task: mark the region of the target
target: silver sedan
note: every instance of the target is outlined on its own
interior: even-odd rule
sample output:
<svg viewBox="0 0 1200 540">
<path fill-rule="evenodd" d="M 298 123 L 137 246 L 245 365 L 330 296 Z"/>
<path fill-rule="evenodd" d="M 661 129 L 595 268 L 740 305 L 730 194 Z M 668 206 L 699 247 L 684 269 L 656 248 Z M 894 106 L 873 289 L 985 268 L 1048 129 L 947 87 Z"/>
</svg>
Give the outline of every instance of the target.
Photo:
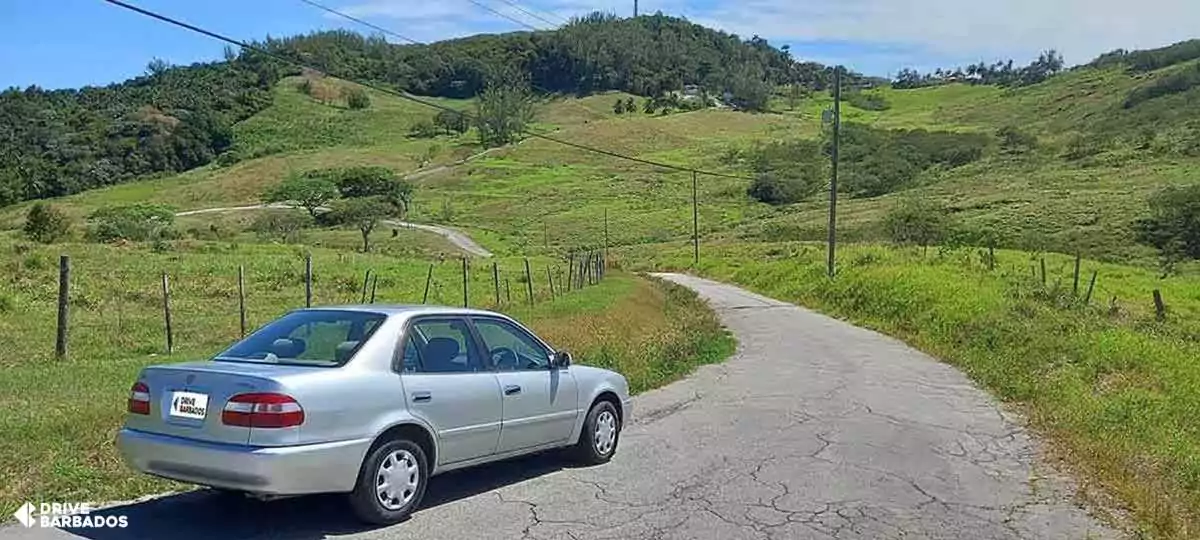
<svg viewBox="0 0 1200 540">
<path fill-rule="evenodd" d="M 622 425 L 630 420 L 631 405 L 626 378 L 612 371 L 572 364 L 568 353 L 554 349 L 512 318 L 494 312 L 422 306 L 354 306 L 291 311 L 208 361 L 145 367 L 131 389 L 125 426 L 116 441 L 126 462 L 139 471 L 166 478 L 264 497 L 344 492 L 360 519 L 384 525 L 404 519 L 419 506 L 431 475 L 550 449 L 566 448 L 586 464 L 606 463 L 615 454 Z"/>
</svg>

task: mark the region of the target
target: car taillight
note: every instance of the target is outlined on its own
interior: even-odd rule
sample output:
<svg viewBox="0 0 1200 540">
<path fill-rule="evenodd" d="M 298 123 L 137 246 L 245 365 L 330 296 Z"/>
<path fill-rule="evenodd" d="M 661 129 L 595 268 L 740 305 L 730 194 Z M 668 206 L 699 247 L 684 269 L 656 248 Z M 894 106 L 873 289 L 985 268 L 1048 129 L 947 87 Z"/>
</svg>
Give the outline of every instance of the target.
<svg viewBox="0 0 1200 540">
<path fill-rule="evenodd" d="M 144 383 L 139 381 L 134 384 L 131 389 L 128 401 L 128 412 L 136 414 L 146 415 L 150 414 L 150 388 Z"/>
<path fill-rule="evenodd" d="M 301 425 L 305 418 L 303 410 L 295 399 L 287 395 L 275 393 L 245 393 L 231 397 L 222 411 L 222 423 L 227 425 L 257 428 L 283 428 Z"/>
</svg>

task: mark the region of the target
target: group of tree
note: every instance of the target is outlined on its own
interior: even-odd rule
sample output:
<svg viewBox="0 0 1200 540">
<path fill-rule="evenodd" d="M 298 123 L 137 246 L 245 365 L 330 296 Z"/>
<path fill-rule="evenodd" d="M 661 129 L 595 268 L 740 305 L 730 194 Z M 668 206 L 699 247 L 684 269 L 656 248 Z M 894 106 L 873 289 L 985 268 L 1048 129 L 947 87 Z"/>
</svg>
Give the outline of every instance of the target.
<svg viewBox="0 0 1200 540">
<path fill-rule="evenodd" d="M 490 145 L 513 140 L 527 116 L 523 98 L 533 89 L 540 92 L 582 95 L 616 89 L 643 96 L 662 96 L 693 83 L 730 98 L 731 105 L 752 109 L 764 108 L 771 88 L 787 84 L 818 90 L 827 88 L 833 69 L 814 62 L 795 62 L 786 47 L 777 48 L 757 36 L 747 39 L 660 14 L 625 19 L 598 13 L 576 19 L 554 31 L 484 35 L 424 45 L 401 45 L 339 29 L 286 38 L 268 38 L 254 44 L 274 54 L 300 61 L 332 76 L 371 81 L 415 94 L 458 98 L 480 96 L 481 138 Z M 282 77 L 303 74 L 296 67 L 251 50 L 227 51 L 225 60 L 175 67 L 159 60 L 151 63 L 145 75 L 109 86 L 54 90 L 33 87 L 0 91 L 0 206 L 24 200 L 59 196 L 122 182 L 145 175 L 183 171 L 209 163 L 219 156 L 236 158 L 232 126 L 272 104 L 272 88 Z M 460 118 L 435 119 L 433 131 L 464 132 L 470 126 Z M 358 88 L 342 94 L 349 108 L 369 107 L 370 97 Z M 495 73 L 513 70 L 519 76 L 497 84 Z"/>
<path fill-rule="evenodd" d="M 288 204 L 303 208 L 308 212 L 310 221 L 318 221 L 333 225 L 347 225 L 356 227 L 362 235 L 364 253 L 370 249 L 370 235 L 380 221 L 393 217 L 405 217 L 413 199 L 414 186 L 385 167 L 363 166 L 314 170 L 290 175 L 279 184 L 265 192 L 262 198 L 264 202 L 275 204 Z M 257 224 L 260 232 L 291 239 L 302 226 L 294 218 L 270 217 Z"/>
<path fill-rule="evenodd" d="M 1088 65 L 1100 68 L 1122 65 L 1135 72 L 1147 72 L 1182 63 L 1200 58 L 1200 39 L 1192 39 L 1156 49 L 1129 51 L 1124 49 L 1118 49 L 1101 55 Z"/>
<path fill-rule="evenodd" d="M 638 107 L 634 98 L 632 96 L 627 98 L 618 98 L 615 102 L 613 108 L 614 114 L 620 115 L 628 113 L 634 113 L 638 112 Z"/>
<path fill-rule="evenodd" d="M 1164 274 L 1171 273 L 1179 261 L 1200 259 L 1200 183 L 1184 187 L 1169 187 L 1153 195 L 1149 200 L 1150 214 L 1134 222 L 1138 241 L 1158 249 Z"/>
<path fill-rule="evenodd" d="M 964 67 L 945 69 L 939 68 L 926 74 L 909 68 L 901 69 L 892 84 L 896 89 L 907 89 L 934 86 L 951 83 L 1006 86 L 1025 86 L 1039 83 L 1064 70 L 1065 64 L 1063 56 L 1058 52 L 1052 49 L 1041 53 L 1039 57 L 1026 66 L 1018 68 L 1011 59 L 990 64 L 982 62 Z"/>
</svg>

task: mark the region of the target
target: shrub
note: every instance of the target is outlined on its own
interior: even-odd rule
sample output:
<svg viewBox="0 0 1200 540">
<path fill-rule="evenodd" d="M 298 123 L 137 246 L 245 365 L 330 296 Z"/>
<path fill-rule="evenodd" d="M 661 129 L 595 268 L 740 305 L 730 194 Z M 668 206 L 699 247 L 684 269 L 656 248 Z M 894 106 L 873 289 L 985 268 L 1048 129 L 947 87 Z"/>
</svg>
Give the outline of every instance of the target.
<svg viewBox="0 0 1200 540">
<path fill-rule="evenodd" d="M 1135 89 L 1128 95 L 1124 103 L 1126 109 L 1134 107 L 1146 101 L 1173 94 L 1182 93 L 1200 86 L 1200 64 L 1196 64 L 1187 68 L 1159 78 Z"/>
<path fill-rule="evenodd" d="M 808 181 L 803 178 L 782 176 L 769 173 L 763 173 L 758 175 L 747 190 L 747 194 L 758 201 L 773 205 L 784 205 L 797 203 L 814 194 L 820 187 L 820 183 Z"/>
<path fill-rule="evenodd" d="M 1184 259 L 1200 259 L 1200 184 L 1184 187 L 1174 187 L 1168 188 L 1152 196 L 1149 201 L 1150 215 L 1135 222 L 1135 229 L 1138 241 L 1158 249 L 1162 258 L 1164 269 L 1169 271 L 1175 262 Z"/>
<path fill-rule="evenodd" d="M 43 203 L 35 203 L 28 212 L 23 230 L 26 237 L 31 240 L 47 244 L 54 243 L 66 237 L 69 232 L 70 226 L 69 220 L 66 215 L 53 206 Z"/>
<path fill-rule="evenodd" d="M 108 242 L 117 240 L 146 241 L 167 239 L 173 237 L 174 209 L 168 206 L 155 204 L 140 203 L 126 206 L 104 207 L 92 213 L 88 218 L 90 225 L 88 235 L 93 241 Z"/>
<path fill-rule="evenodd" d="M 999 129 L 996 134 L 1000 141 L 1001 148 L 1005 151 L 1010 153 L 1017 154 L 1025 153 L 1036 149 L 1038 145 L 1037 137 L 1014 126 L 1006 126 Z"/>
<path fill-rule="evenodd" d="M 442 129 L 448 134 L 462 134 L 467 132 L 470 128 L 470 120 L 464 113 L 454 110 L 444 110 L 435 115 L 434 122 L 435 127 Z"/>
<path fill-rule="evenodd" d="M 362 88 L 354 88 L 344 92 L 345 99 L 349 108 L 355 110 L 360 110 L 368 108 L 370 105 L 370 99 L 367 93 Z"/>
<path fill-rule="evenodd" d="M 912 244 L 923 246 L 936 244 L 949 236 L 951 229 L 948 209 L 940 203 L 911 196 L 901 201 L 885 216 L 884 225 L 890 239 L 897 244 Z"/>
<path fill-rule="evenodd" d="M 891 105 L 883 95 L 876 93 L 870 93 L 858 91 L 849 93 L 846 97 L 846 100 L 850 105 L 863 110 L 876 111 L 884 111 L 890 109 Z"/>
<path fill-rule="evenodd" d="M 417 138 L 432 138 L 438 135 L 437 129 L 431 121 L 427 120 L 420 120 L 413 125 L 410 129 L 409 136 Z"/>
</svg>

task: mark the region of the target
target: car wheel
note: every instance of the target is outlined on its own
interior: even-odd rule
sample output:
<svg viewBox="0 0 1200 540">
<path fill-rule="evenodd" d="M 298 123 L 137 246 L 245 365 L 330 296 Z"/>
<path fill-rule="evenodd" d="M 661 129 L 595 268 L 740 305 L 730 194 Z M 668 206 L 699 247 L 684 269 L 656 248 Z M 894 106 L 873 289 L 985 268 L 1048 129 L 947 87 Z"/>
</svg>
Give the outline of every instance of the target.
<svg viewBox="0 0 1200 540">
<path fill-rule="evenodd" d="M 355 514 L 362 520 L 372 524 L 385 525 L 394 524 L 407 518 L 421 503 L 429 479 L 427 459 L 421 447 L 409 440 L 399 439 L 389 441 L 374 448 L 364 461 L 354 491 L 348 496 Z"/>
<path fill-rule="evenodd" d="M 580 462 L 590 465 L 601 464 L 610 460 L 615 453 L 618 444 L 621 427 L 620 417 L 616 409 L 610 401 L 599 401 L 592 406 L 586 418 L 578 441 L 575 448 L 575 455 Z"/>
</svg>

